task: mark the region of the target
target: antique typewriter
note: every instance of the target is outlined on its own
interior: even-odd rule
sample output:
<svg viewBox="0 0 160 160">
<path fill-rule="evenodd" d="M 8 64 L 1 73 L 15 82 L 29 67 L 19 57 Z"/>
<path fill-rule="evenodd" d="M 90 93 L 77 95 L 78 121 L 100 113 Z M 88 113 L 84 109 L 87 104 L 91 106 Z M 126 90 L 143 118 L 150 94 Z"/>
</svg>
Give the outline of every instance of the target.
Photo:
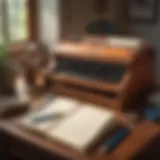
<svg viewBox="0 0 160 160">
<path fill-rule="evenodd" d="M 81 100 L 103 105 L 119 110 L 131 108 L 136 108 L 137 104 L 143 102 L 148 94 L 152 89 L 154 82 L 155 61 L 154 56 L 154 52 L 152 46 L 148 43 L 140 39 L 135 38 L 121 37 L 86 37 L 81 40 L 62 42 L 57 45 L 54 50 L 54 57 L 56 61 L 56 66 L 54 69 L 52 78 L 54 79 L 54 92 L 67 95 Z"/>
</svg>

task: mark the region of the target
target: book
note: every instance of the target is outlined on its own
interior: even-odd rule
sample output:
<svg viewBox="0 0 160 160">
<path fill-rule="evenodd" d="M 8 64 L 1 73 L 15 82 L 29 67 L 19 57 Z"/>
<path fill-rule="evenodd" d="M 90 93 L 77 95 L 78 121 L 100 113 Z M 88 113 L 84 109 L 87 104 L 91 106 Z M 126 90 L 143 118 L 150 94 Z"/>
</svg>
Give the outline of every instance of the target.
<svg viewBox="0 0 160 160">
<path fill-rule="evenodd" d="M 115 114 L 111 111 L 89 104 L 85 104 L 81 107 L 75 112 L 64 120 L 56 129 L 50 130 L 49 134 L 48 134 L 50 138 L 52 138 L 67 145 L 72 148 L 78 150 L 76 151 L 84 152 L 88 151 L 93 148 L 100 139 L 101 138 L 103 134 L 107 133 L 114 125 L 116 121 L 115 120 Z"/>
</svg>

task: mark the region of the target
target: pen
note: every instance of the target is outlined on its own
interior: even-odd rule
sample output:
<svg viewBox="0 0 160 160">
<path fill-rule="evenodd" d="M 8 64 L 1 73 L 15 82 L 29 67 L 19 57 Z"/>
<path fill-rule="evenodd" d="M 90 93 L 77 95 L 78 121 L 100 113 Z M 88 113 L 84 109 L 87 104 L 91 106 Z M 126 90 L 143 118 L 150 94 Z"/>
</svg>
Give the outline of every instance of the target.
<svg viewBox="0 0 160 160">
<path fill-rule="evenodd" d="M 38 116 L 33 118 L 32 121 L 35 123 L 40 123 L 49 121 L 55 119 L 61 118 L 64 116 L 62 114 L 56 113 L 57 114 L 51 113 L 49 113 L 44 115 Z"/>
<path fill-rule="evenodd" d="M 49 115 L 45 115 L 34 117 L 32 121 L 35 123 L 39 123 L 48 121 L 52 119 L 53 119 L 54 115 L 53 117 L 53 114 L 47 114 Z"/>
</svg>

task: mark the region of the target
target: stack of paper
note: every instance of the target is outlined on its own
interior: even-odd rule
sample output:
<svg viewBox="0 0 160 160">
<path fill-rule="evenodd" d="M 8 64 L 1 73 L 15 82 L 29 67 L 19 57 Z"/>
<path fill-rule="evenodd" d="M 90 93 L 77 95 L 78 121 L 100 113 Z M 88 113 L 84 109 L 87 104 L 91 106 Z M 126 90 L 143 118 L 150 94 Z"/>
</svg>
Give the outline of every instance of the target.
<svg viewBox="0 0 160 160">
<path fill-rule="evenodd" d="M 114 126 L 115 122 L 115 116 L 112 112 L 105 109 L 101 109 L 98 107 L 91 105 L 87 104 L 82 107 L 78 109 L 75 113 L 66 118 L 57 128 L 50 131 L 49 133 L 49 137 L 53 138 L 61 142 L 66 144 L 71 147 L 79 151 L 84 152 L 90 149 L 90 147 L 93 147 L 102 135 L 108 131 Z"/>
</svg>

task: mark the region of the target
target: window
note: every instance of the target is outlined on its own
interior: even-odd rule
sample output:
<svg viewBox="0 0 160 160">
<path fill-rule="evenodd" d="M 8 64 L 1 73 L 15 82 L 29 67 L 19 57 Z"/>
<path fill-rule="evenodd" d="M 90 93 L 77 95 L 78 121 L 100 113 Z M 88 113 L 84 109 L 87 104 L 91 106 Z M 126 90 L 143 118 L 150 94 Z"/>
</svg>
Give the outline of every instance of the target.
<svg viewBox="0 0 160 160">
<path fill-rule="evenodd" d="M 2 19 L 2 11 L 1 7 L 2 5 L 2 1 L 0 0 L 0 46 L 2 44 L 4 40 L 3 37 L 2 24 L 3 24 Z"/>
<path fill-rule="evenodd" d="M 1 1 L 0 6 L 1 7 L 0 10 L 2 13 L 0 13 L 0 36 L 1 37 L 0 41 L 3 41 L 2 37 L 5 37 L 5 40 L 12 42 L 11 41 L 26 39 L 28 38 L 27 23 L 27 0 L 0 0 Z M 1 23 L 1 21 L 6 23 Z M 4 36 L 1 34 L 4 33 Z"/>
<path fill-rule="evenodd" d="M 40 0 L 39 3 L 39 20 L 38 18 L 39 24 L 39 39 L 45 42 L 50 46 L 54 47 L 52 46 L 55 44 L 56 44 L 59 39 L 60 35 L 60 31 L 59 27 L 60 23 L 59 21 L 60 17 L 59 12 L 59 0 Z"/>
<path fill-rule="evenodd" d="M 26 0 L 7 0 L 8 3 L 7 4 L 8 17 L 9 33 L 10 39 L 11 41 L 16 40 L 23 39 L 27 38 L 27 13 L 26 4 Z"/>
<path fill-rule="evenodd" d="M 0 15 L 0 46 L 3 42 L 3 38 L 2 29 L 2 20 Z"/>
</svg>

